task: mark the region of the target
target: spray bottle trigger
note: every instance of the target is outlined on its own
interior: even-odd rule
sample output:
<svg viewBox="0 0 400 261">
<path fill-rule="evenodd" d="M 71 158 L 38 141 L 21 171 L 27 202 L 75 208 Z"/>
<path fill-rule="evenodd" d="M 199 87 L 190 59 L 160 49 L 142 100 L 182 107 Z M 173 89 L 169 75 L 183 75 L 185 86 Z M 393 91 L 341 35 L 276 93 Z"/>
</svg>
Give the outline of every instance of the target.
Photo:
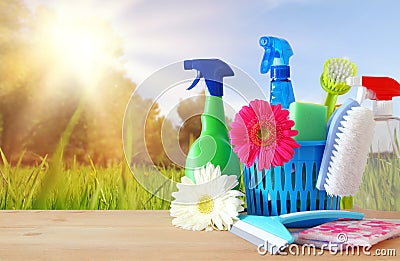
<svg viewBox="0 0 400 261">
<path fill-rule="evenodd" d="M 362 77 L 360 76 L 351 76 L 353 77 L 348 77 L 346 80 L 346 84 L 350 86 L 357 86 L 358 88 L 356 101 L 360 104 L 361 104 L 367 99 L 376 99 L 376 95 L 373 91 L 368 89 L 362 85 Z"/>
<path fill-rule="evenodd" d="M 202 75 L 200 71 L 197 71 L 197 75 L 195 80 L 193 82 L 190 87 L 187 88 L 187 90 L 190 90 L 195 87 L 203 76 Z"/>
<path fill-rule="evenodd" d="M 367 97 L 367 90 L 366 88 L 361 86 L 362 87 L 358 87 L 357 96 L 356 101 L 360 104 L 362 104 Z"/>
<path fill-rule="evenodd" d="M 375 100 L 376 100 L 376 93 L 371 90 L 368 89 L 362 86 L 358 88 L 356 101 L 360 104 L 362 104 L 366 99 Z"/>
<path fill-rule="evenodd" d="M 271 48 L 266 48 L 264 52 L 264 55 L 262 59 L 260 71 L 262 73 L 267 73 L 270 69 L 272 64 L 275 57 L 275 53 L 276 53 L 275 49 Z"/>
</svg>

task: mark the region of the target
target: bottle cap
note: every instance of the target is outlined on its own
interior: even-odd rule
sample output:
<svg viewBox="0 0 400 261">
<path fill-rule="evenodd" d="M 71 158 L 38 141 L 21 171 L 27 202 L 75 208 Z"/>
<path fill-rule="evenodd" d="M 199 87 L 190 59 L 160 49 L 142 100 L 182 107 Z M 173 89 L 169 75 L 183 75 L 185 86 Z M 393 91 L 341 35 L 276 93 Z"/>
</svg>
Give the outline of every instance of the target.
<svg viewBox="0 0 400 261">
<path fill-rule="evenodd" d="M 271 69 L 271 73 L 270 77 L 273 78 L 282 79 L 286 79 L 290 77 L 290 66 L 284 65 L 278 65 L 276 66 L 272 66 Z"/>
</svg>

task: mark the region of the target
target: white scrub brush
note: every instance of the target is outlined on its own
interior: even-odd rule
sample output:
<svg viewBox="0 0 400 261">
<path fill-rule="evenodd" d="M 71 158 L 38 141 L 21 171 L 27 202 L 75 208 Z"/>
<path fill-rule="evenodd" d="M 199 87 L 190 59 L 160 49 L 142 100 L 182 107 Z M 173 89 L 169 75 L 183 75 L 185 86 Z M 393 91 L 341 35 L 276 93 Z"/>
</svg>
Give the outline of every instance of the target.
<svg viewBox="0 0 400 261">
<path fill-rule="evenodd" d="M 321 190 L 325 190 L 330 195 L 336 195 L 341 197 L 353 195 L 356 193 L 360 185 L 367 161 L 369 149 L 372 142 L 374 131 L 374 117 L 372 111 L 359 105 L 355 100 L 347 99 L 344 104 L 335 111 L 328 124 L 328 132 L 326 146 L 324 152 L 318 177 L 316 187 Z"/>
</svg>

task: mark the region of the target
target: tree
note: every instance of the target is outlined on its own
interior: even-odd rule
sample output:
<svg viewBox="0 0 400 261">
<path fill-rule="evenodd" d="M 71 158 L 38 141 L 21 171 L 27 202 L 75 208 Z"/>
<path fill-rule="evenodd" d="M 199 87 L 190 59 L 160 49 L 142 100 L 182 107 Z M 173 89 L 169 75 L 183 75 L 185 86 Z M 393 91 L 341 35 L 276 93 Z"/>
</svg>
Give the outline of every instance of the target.
<svg viewBox="0 0 400 261">
<path fill-rule="evenodd" d="M 0 29 L 8 34 L 6 38 L 0 37 L 0 80 L 0 145 L 12 162 L 18 159 L 24 149 L 28 151 L 25 163 L 33 163 L 40 156 L 53 153 L 72 115 L 83 101 L 83 111 L 64 150 L 64 158 L 67 162 L 75 157 L 82 163 L 87 163 L 92 159 L 96 165 L 108 165 L 122 159 L 122 125 L 125 108 L 135 85 L 130 79 L 126 78 L 121 59 L 123 54 L 122 43 L 107 22 L 97 20 L 93 18 L 85 20 L 72 22 L 72 28 L 62 28 L 63 24 L 57 27 L 60 20 L 57 14 L 46 8 L 39 8 L 33 16 L 19 1 L 0 0 L 0 9 L 5 15 L 0 18 Z M 171 137 L 178 133 L 173 125 L 161 113 L 157 103 L 139 96 L 133 96 L 125 119 L 130 122 L 124 130 L 125 146 L 130 161 L 136 163 L 152 163 L 147 156 L 147 151 L 154 163 L 166 166 L 172 164 L 165 151 L 174 151 L 172 139 L 161 139 L 161 129 Z M 56 39 L 49 38 L 49 27 L 56 26 L 55 34 L 67 29 L 66 34 L 75 32 L 87 27 L 103 41 L 98 47 L 102 57 L 88 62 L 78 60 L 74 61 L 65 55 L 64 51 L 71 55 L 68 44 L 79 46 L 84 45 L 78 37 L 67 38 L 63 35 Z M 67 63 L 70 59 L 74 64 Z M 61 40 L 69 41 L 64 44 Z"/>
<path fill-rule="evenodd" d="M 43 7 L 32 16 L 20 1 L 0 0 L 0 11 L 2 15 L 0 19 L 0 116 L 0 145 L 11 160 L 17 159 L 23 150 L 28 149 L 28 155 L 40 154 L 38 155 L 52 154 L 71 116 L 82 99 L 86 101 L 83 113 L 71 137 L 70 142 L 65 149 L 66 159 L 77 156 L 80 161 L 87 162 L 90 156 L 96 163 L 105 165 L 115 160 L 120 160 L 122 156 L 121 129 L 125 106 L 135 85 L 130 79 L 126 78 L 121 59 L 122 53 L 122 43 L 108 23 L 94 19 L 84 20 L 81 24 L 96 32 L 100 32 L 105 40 L 99 51 L 104 55 L 103 59 L 90 66 L 90 75 L 74 70 L 74 66 L 80 67 L 79 61 L 70 68 L 60 63 L 60 58 L 49 46 L 49 39 L 43 36 L 47 25 L 57 22 L 57 14 Z"/>
<path fill-rule="evenodd" d="M 191 99 L 187 99 L 180 102 L 178 106 L 177 111 L 182 123 L 179 129 L 179 140 L 180 146 L 184 154 L 187 155 L 190 147 L 195 140 L 200 136 L 202 127 L 201 119 L 201 115 L 204 111 L 205 97 L 206 97 L 204 91 L 196 97 Z M 225 117 L 226 125 L 229 128 L 232 119 L 228 117 Z"/>
<path fill-rule="evenodd" d="M 165 117 L 161 114 L 158 103 L 153 102 L 151 99 L 144 99 L 140 96 L 136 94 L 132 96 L 126 112 L 124 126 L 124 143 L 126 156 L 130 165 L 137 164 L 153 164 L 161 166 L 170 166 L 174 161 L 168 157 L 167 152 L 174 155 L 176 148 L 173 143 L 174 139 L 177 135 L 177 131 L 173 126 L 171 121 L 165 119 Z"/>
<path fill-rule="evenodd" d="M 201 130 L 201 117 L 200 117 L 204 110 L 205 97 L 204 92 L 195 98 L 191 99 L 187 99 L 180 102 L 177 111 L 179 116 L 182 122 L 179 132 L 179 139 L 181 148 L 183 152 L 187 155 L 190 146 L 192 142 L 200 136 Z"/>
<path fill-rule="evenodd" d="M 23 31 L 29 18 L 29 14 L 28 10 L 21 1 L 15 0 L 0 0 L 0 112 L 1 116 L 0 125 L 2 126 L 0 132 L 0 144 L 5 152 L 11 152 L 19 146 L 19 136 L 20 130 L 24 127 L 13 119 L 20 116 L 25 119 L 23 113 L 26 103 L 29 98 L 28 91 L 25 84 L 29 69 L 26 63 L 22 62 L 26 56 L 27 38 Z"/>
<path fill-rule="evenodd" d="M 50 128 L 42 128 L 41 137 L 30 136 L 29 150 L 35 151 L 45 139 L 50 146 L 41 149 L 40 154 L 51 153 L 67 122 L 81 99 L 85 99 L 85 106 L 80 120 L 75 128 L 65 152 L 65 157 L 70 159 L 76 156 L 80 162 L 89 162 L 89 157 L 98 165 L 108 165 L 115 161 L 120 161 L 123 155 L 122 150 L 122 124 L 125 108 L 132 92 L 135 88 L 135 84 L 125 76 L 126 72 L 122 68 L 121 58 L 123 54 L 121 42 L 108 23 L 91 18 L 89 22 L 84 20 L 79 23 L 88 28 L 87 33 L 95 32 L 102 42 L 99 46 L 98 52 L 102 54 L 102 59 L 96 60 L 96 63 L 89 63 L 90 67 L 83 67 L 84 72 L 72 68 L 58 76 L 54 86 L 42 87 L 49 96 L 44 99 L 38 96 L 35 118 L 42 125 L 51 125 L 56 127 Z M 40 24 L 47 24 L 57 20 L 54 14 L 47 10 L 41 10 L 37 17 L 38 29 L 34 32 L 39 35 L 43 33 L 40 28 Z M 47 79 L 58 75 L 48 66 L 54 57 L 46 55 L 41 58 L 42 66 L 38 73 Z M 30 128 L 30 135 L 36 132 L 37 126 Z M 36 54 L 42 51 L 41 46 L 47 44 L 39 42 L 39 50 Z M 43 112 L 51 116 L 43 117 Z M 74 64 L 81 62 L 77 59 Z M 72 28 L 77 31 L 81 28 Z M 56 52 L 55 57 L 60 54 Z M 56 138 L 50 140 L 51 136 Z M 42 62 L 47 59 L 47 63 Z M 50 107 L 51 112 L 47 112 Z M 77 68 L 81 66 L 76 64 Z M 83 72 L 87 74 L 82 76 Z"/>
</svg>

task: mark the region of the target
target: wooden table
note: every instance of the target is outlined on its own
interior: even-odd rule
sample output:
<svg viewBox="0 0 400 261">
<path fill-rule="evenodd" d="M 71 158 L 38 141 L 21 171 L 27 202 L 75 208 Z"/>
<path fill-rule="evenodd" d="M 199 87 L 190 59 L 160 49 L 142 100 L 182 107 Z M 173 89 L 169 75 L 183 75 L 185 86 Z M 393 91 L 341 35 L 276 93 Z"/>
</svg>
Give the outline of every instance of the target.
<svg viewBox="0 0 400 261">
<path fill-rule="evenodd" d="M 171 225 L 171 218 L 168 211 L 0 211 L 0 260 L 158 260 L 162 259 L 179 260 L 243 260 L 258 259 L 263 260 L 272 258 L 269 254 L 265 256 L 259 255 L 255 246 L 228 232 L 193 232 L 176 228 Z M 373 260 L 400 260 L 400 238 L 383 242 L 375 246 L 371 251 L 378 248 L 396 249 L 397 257 L 374 257 Z M 366 212 L 366 216 L 371 217 L 390 218 L 400 219 L 400 212 L 383 213 L 375 212 Z M 327 251 L 324 255 L 324 259 L 342 260 L 344 256 L 332 256 Z M 310 256 L 291 256 L 290 258 L 310 259 Z M 273 256 L 279 259 L 288 258 L 283 256 Z M 366 257 L 360 256 L 355 258 L 361 259 Z"/>
</svg>

